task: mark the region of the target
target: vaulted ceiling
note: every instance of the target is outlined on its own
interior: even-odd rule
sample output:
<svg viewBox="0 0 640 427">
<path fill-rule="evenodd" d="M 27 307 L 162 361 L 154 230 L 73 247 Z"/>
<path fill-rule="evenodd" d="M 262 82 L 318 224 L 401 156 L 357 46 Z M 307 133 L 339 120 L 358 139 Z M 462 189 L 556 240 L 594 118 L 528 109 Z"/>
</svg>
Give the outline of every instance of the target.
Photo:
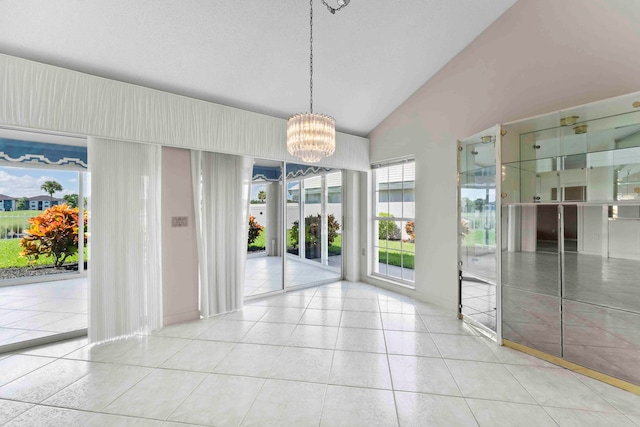
<svg viewBox="0 0 640 427">
<path fill-rule="evenodd" d="M 209 0 L 3 0 L 0 4 L 0 52 L 87 73 L 283 118 L 309 109 L 309 2 L 300 0 L 253 0 L 231 1 Z M 352 0 L 348 6 L 334 15 L 329 13 L 320 0 L 314 0 L 314 111 L 334 116 L 340 131 L 366 136 L 369 132 L 512 5 L 516 0 Z M 338 0 L 324 0 L 336 7 Z"/>
</svg>

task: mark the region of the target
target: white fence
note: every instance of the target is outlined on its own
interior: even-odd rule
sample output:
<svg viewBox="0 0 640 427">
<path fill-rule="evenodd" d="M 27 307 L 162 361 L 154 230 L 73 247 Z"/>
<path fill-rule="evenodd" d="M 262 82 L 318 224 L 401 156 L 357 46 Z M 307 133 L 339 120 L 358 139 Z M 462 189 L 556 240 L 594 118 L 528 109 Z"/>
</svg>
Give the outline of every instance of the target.
<svg viewBox="0 0 640 427">
<path fill-rule="evenodd" d="M 267 215 L 266 204 L 250 204 L 250 215 L 254 216 L 259 224 L 263 225 L 267 224 Z M 341 234 L 342 230 L 342 203 L 328 203 L 326 208 L 327 210 L 327 215 L 332 214 L 340 225 L 340 229 L 337 234 Z M 299 219 L 299 203 L 287 203 L 287 229 L 292 228 L 293 222 Z M 314 204 L 309 203 L 305 205 L 305 216 L 314 215 L 320 213 L 320 203 Z"/>
<path fill-rule="evenodd" d="M 19 238 L 23 236 L 24 231 L 28 230 L 30 227 L 28 220 L 34 216 L 33 213 L 22 212 L 12 212 L 8 213 L 4 212 L 0 214 L 0 239 L 10 239 Z"/>
</svg>

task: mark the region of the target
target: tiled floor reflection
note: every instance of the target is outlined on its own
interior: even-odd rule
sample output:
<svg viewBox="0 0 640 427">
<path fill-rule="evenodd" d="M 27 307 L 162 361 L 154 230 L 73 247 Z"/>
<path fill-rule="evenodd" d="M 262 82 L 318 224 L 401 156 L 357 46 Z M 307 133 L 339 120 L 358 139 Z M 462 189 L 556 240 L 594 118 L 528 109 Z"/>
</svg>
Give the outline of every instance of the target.
<svg viewBox="0 0 640 427">
<path fill-rule="evenodd" d="M 21 285 L 0 287 L 0 346 L 61 333 L 87 328 L 87 278 L 82 278 L 72 279 Z"/>
<path fill-rule="evenodd" d="M 558 254 L 522 253 L 504 253 L 502 258 L 503 332 L 504 338 L 529 346 L 629 382 L 640 384 L 640 285 L 636 276 L 640 261 L 619 259 L 572 253 L 565 254 L 564 265 L 564 287 L 560 289 L 558 275 Z"/>
<path fill-rule="evenodd" d="M 245 296 L 253 296 L 282 289 L 282 257 L 255 256 L 247 258 L 245 272 Z M 334 256 L 330 257 L 330 265 L 326 266 L 314 265 L 314 261 L 302 262 L 298 260 L 293 256 L 288 256 L 286 267 L 286 286 L 289 287 L 330 280 L 339 280 L 341 276 L 341 261 L 335 259 L 341 256 Z"/>
<path fill-rule="evenodd" d="M 466 318 L 470 318 L 496 332 L 496 286 L 491 284 L 477 281 L 463 280 L 461 294 L 462 312 Z"/>
<path fill-rule="evenodd" d="M 634 426 L 640 422 L 640 397 L 509 349 L 496 346 L 455 318 L 455 309 L 444 309 L 360 283 L 341 282 L 250 302 L 241 312 L 164 328 L 149 336 L 136 336 L 96 346 L 86 346 L 86 340 L 77 340 L 0 357 L 0 422 L 12 426 L 39 425 L 234 426 L 489 426 L 504 425 L 559 426 Z"/>
</svg>

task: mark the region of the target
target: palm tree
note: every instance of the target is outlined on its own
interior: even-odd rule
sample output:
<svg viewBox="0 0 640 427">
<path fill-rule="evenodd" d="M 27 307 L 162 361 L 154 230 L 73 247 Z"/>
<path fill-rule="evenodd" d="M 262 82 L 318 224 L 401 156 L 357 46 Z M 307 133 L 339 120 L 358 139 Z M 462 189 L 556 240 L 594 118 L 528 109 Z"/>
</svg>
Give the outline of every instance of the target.
<svg viewBox="0 0 640 427">
<path fill-rule="evenodd" d="M 47 181 L 42 184 L 41 189 L 50 195 L 52 202 L 53 200 L 53 195 L 55 192 L 62 191 L 63 189 L 62 185 L 59 183 L 55 181 Z"/>
<path fill-rule="evenodd" d="M 260 190 L 258 194 L 258 198 L 261 203 L 265 203 L 264 202 L 266 199 L 266 192 L 264 190 Z"/>
</svg>

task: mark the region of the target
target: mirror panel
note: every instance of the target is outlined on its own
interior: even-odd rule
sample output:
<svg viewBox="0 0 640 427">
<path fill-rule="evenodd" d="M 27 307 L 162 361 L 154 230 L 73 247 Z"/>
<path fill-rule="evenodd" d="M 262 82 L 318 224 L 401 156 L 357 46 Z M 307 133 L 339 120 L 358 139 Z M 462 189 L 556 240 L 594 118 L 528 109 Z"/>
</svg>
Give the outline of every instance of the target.
<svg viewBox="0 0 640 427">
<path fill-rule="evenodd" d="M 340 280 L 342 276 L 342 171 L 300 164 L 287 164 L 287 211 L 286 216 L 287 256 L 285 266 L 286 287 L 297 287 L 334 280 Z"/>
<path fill-rule="evenodd" d="M 245 297 L 249 297 L 276 291 L 283 290 L 282 227 L 282 198 L 283 192 L 282 163 L 263 159 L 255 159 L 250 193 L 248 242 L 245 272 Z"/>
</svg>

